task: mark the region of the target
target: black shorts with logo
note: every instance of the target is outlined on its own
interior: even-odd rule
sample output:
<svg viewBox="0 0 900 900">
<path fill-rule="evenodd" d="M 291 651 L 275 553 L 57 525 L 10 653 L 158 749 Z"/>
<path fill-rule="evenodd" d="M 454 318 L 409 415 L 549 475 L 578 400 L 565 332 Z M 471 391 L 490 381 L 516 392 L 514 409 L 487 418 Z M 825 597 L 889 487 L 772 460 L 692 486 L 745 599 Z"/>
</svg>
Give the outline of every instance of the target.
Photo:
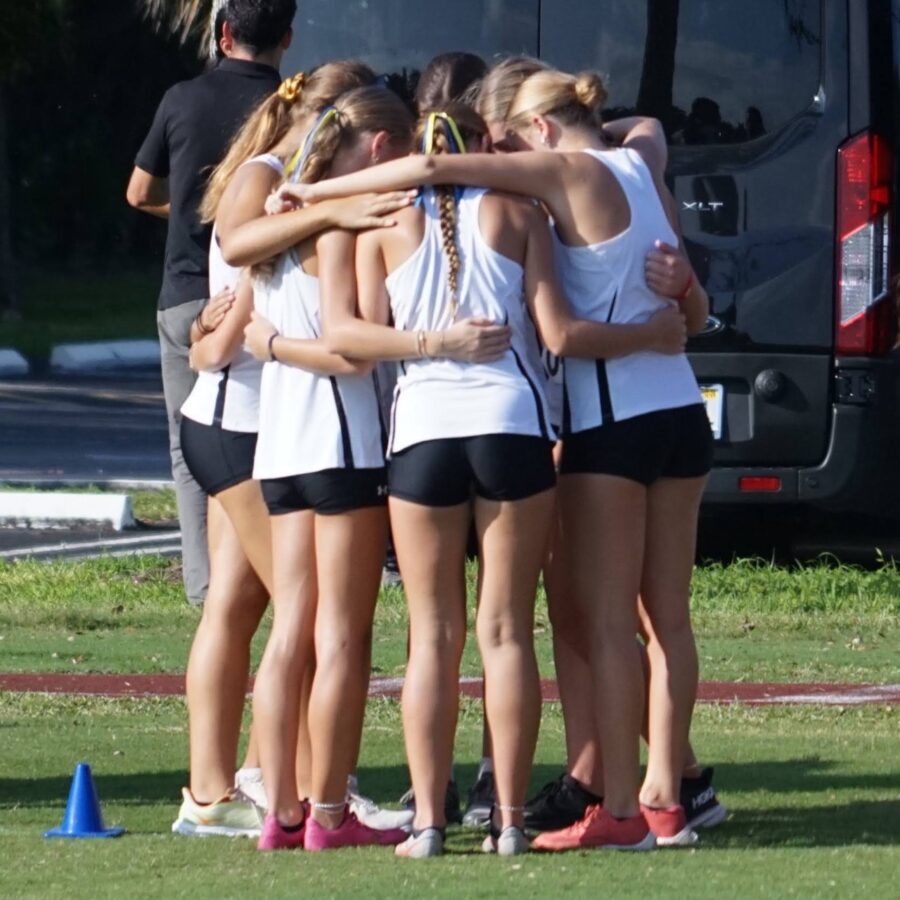
<svg viewBox="0 0 900 900">
<path fill-rule="evenodd" d="M 257 433 L 229 431 L 215 425 L 204 425 L 182 416 L 180 435 L 182 455 L 191 474 L 206 494 L 211 496 L 252 478 L 253 465 L 257 439 Z"/>
<path fill-rule="evenodd" d="M 422 505 L 439 507 L 456 505 L 466 502 L 474 495 L 493 501 L 517 501 L 555 487 L 556 479 L 552 456 L 552 442 L 540 437 L 510 434 L 495 434 L 464 438 L 448 438 L 421 442 L 392 455 L 389 469 L 390 492 L 392 496 Z"/>
<path fill-rule="evenodd" d="M 274 516 L 300 511 L 311 510 L 323 515 L 334 515 L 368 507 L 385 506 L 387 501 L 387 473 L 385 467 L 352 469 L 339 468 L 261 481 L 263 495 L 270 514 Z"/>
<path fill-rule="evenodd" d="M 648 486 L 660 478 L 691 478 L 705 476 L 712 466 L 713 438 L 705 407 L 701 403 L 689 406 L 657 411 L 565 436 L 560 474 L 604 474 L 627 478 Z"/>
</svg>

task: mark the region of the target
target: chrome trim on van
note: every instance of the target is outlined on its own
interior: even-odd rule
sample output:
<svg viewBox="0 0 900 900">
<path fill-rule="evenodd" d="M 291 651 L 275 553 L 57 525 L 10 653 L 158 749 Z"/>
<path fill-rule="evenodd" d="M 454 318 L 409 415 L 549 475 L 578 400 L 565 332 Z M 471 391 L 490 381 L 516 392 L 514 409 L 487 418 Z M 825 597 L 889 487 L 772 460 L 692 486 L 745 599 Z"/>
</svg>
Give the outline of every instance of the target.
<svg viewBox="0 0 900 900">
<path fill-rule="evenodd" d="M 696 337 L 716 335 L 725 330 L 726 326 L 720 319 L 712 315 L 709 315 L 701 331 L 697 333 Z"/>
</svg>

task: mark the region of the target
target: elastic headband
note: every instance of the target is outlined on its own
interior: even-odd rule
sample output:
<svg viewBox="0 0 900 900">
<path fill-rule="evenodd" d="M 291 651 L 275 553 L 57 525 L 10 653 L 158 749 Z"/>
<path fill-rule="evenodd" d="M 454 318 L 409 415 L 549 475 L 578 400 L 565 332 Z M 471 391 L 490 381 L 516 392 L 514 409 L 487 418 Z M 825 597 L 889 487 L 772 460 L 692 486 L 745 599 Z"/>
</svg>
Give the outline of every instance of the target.
<svg viewBox="0 0 900 900">
<path fill-rule="evenodd" d="M 427 154 L 434 154 L 434 142 L 436 125 L 438 120 L 444 121 L 450 133 L 448 136 L 450 141 L 452 151 L 458 153 L 466 153 L 466 147 L 460 131 L 454 118 L 445 112 L 433 112 L 429 114 L 422 146 L 422 153 Z"/>
<path fill-rule="evenodd" d="M 467 153 L 464 139 L 454 118 L 445 112 L 433 112 L 429 114 L 422 142 L 422 153 L 429 155 L 434 153 L 434 148 L 435 133 L 438 120 L 442 120 L 446 125 L 449 132 L 448 137 L 452 153 Z M 462 186 L 456 186 L 454 190 L 455 200 L 458 205 L 465 190 Z M 422 200 L 421 194 L 414 204 L 421 207 Z"/>
</svg>

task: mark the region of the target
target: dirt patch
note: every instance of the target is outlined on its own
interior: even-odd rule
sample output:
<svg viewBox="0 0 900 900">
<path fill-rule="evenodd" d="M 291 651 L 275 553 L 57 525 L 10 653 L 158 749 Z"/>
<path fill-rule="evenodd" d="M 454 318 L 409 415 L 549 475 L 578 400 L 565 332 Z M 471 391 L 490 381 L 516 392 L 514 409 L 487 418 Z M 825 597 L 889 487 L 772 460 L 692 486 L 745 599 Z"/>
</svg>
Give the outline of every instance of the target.
<svg viewBox="0 0 900 900">
<path fill-rule="evenodd" d="M 790 684 L 761 683 L 701 682 L 698 693 L 698 703 L 757 705 L 900 705 L 900 684 L 880 685 L 803 683 Z M 56 693 L 111 696 L 177 696 L 185 694 L 185 679 L 183 674 L 121 675 L 66 673 L 0 673 L 0 691 L 38 693 Z M 370 684 L 369 696 L 399 698 L 403 683 L 403 678 L 373 677 Z M 471 697 L 482 697 L 482 679 L 462 678 L 460 685 L 461 694 Z M 544 702 L 558 701 L 559 697 L 556 681 L 546 680 L 541 683 Z"/>
</svg>

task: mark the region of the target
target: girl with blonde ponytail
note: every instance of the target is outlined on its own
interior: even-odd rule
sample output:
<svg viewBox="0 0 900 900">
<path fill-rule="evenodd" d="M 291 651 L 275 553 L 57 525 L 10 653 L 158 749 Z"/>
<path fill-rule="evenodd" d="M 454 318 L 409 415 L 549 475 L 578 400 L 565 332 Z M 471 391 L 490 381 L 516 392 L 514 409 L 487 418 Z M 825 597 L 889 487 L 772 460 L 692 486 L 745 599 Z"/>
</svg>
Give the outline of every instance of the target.
<svg viewBox="0 0 900 900">
<path fill-rule="evenodd" d="M 375 79 L 372 71 L 359 63 L 332 63 L 286 80 L 253 114 L 210 183 L 204 205 L 207 219 L 216 218 L 210 250 L 210 280 L 214 288 L 236 291 L 236 298 L 219 326 L 210 332 L 195 323 L 190 363 L 199 373 L 195 387 L 182 408 L 181 444 L 188 467 L 209 498 L 211 585 L 189 658 L 187 686 L 190 721 L 191 782 L 173 829 L 184 834 L 204 833 L 198 824 L 222 812 L 246 831 L 258 828 L 256 816 L 243 794 L 233 795 L 234 769 L 249 661 L 249 645 L 272 591 L 271 548 L 267 510 L 252 471 L 258 423 L 260 364 L 242 349 L 243 330 L 250 319 L 254 297 L 248 280 L 240 281 L 240 268 L 230 266 L 223 251 L 226 234 L 231 240 L 263 213 L 265 198 L 282 177 L 286 161 L 294 155 L 319 107 L 335 100 L 342 92 Z M 389 211 L 399 204 L 379 199 L 340 201 L 280 217 L 274 246 L 259 251 L 270 255 L 300 239 L 331 227 L 369 227 L 379 211 Z M 255 731 L 251 731 L 247 760 L 238 775 L 238 787 L 261 806 L 267 802 L 258 779 L 245 770 L 257 769 Z M 308 793 L 309 743 L 303 720 L 297 769 L 300 792 Z"/>
<path fill-rule="evenodd" d="M 679 804 L 679 787 L 697 678 L 697 658 L 689 621 L 689 594 L 699 504 L 711 461 L 711 436 L 697 382 L 684 353 L 664 354 L 640 349 L 612 359 L 565 359 L 566 406 L 560 501 L 574 604 L 587 611 L 590 657 L 603 762 L 604 801 L 571 828 L 538 836 L 534 845 L 547 849 L 582 847 L 650 848 L 656 843 L 690 843 L 696 839 Z M 507 129 L 522 152 L 500 157 L 484 154 L 414 157 L 296 192 L 300 199 L 318 199 L 369 190 L 393 190 L 419 184 L 473 184 L 537 197 L 553 216 L 556 258 L 566 294 L 576 314 L 600 323 L 637 325 L 676 305 L 692 335 L 704 324 L 709 302 L 691 270 L 676 303 L 652 292 L 645 277 L 646 256 L 659 241 L 675 247 L 679 239 L 663 203 L 666 144 L 659 124 L 648 120 L 599 127 L 599 112 L 606 95 L 601 77 L 591 72 L 576 76 L 552 71 L 534 73 L 520 87 L 507 115 Z M 644 786 L 639 781 L 638 754 L 644 692 L 640 656 L 633 637 L 639 628 L 638 593 L 646 611 L 653 694 L 660 700 L 650 707 L 650 758 Z M 623 146 L 606 143 L 610 136 Z"/>
</svg>

